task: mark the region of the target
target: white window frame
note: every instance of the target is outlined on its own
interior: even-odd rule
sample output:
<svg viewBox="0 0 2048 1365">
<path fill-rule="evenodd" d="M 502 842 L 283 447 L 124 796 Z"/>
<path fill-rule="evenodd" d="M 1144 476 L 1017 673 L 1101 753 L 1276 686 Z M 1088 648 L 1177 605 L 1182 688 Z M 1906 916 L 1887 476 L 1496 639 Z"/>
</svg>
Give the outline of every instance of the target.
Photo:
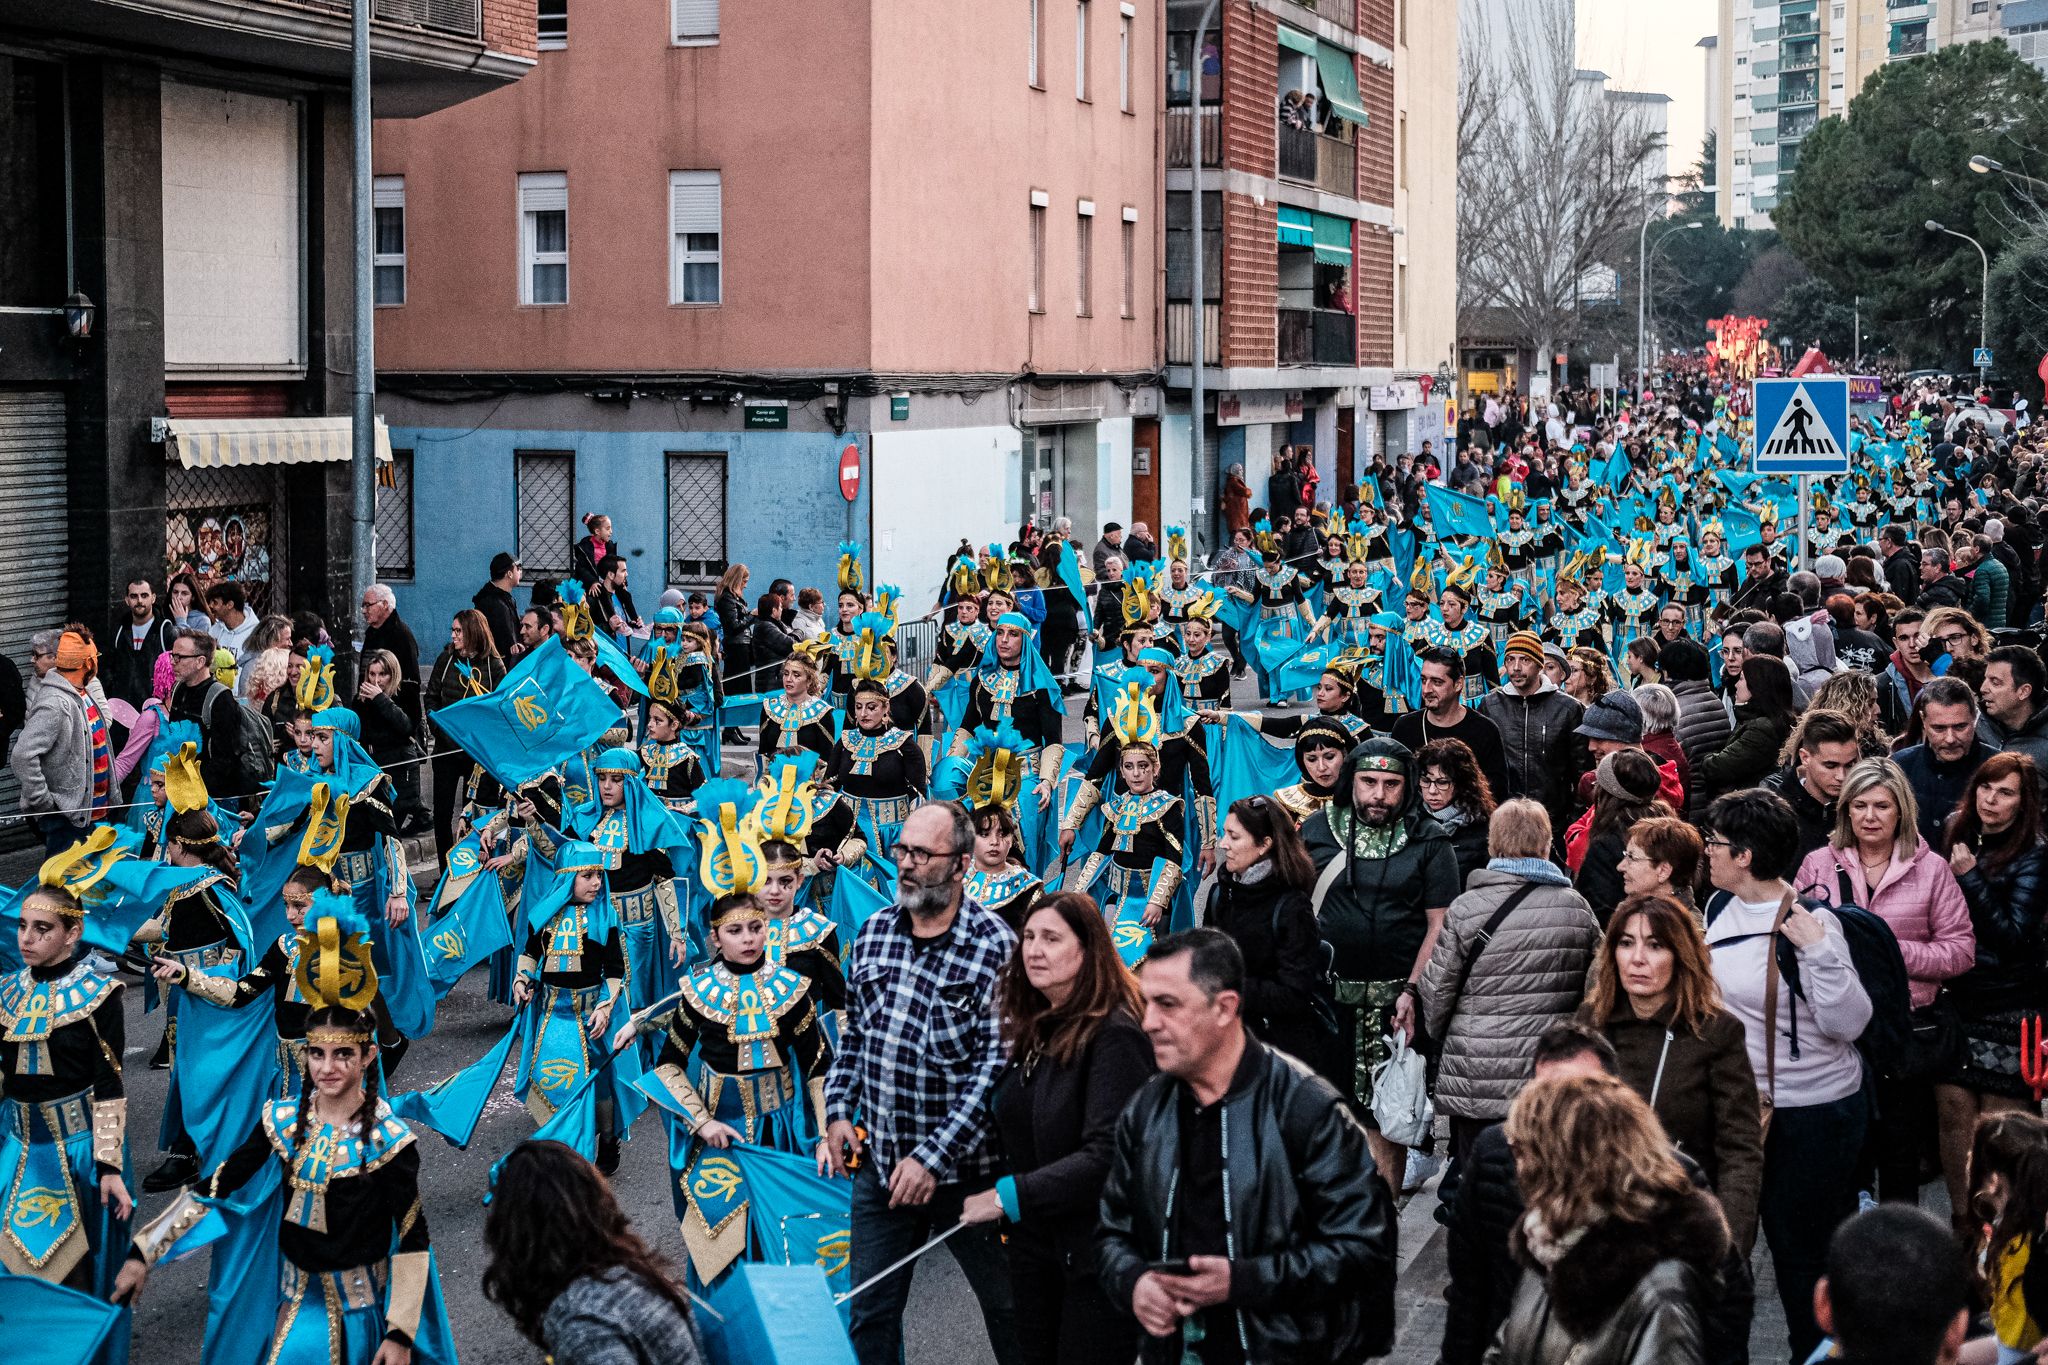
<svg viewBox="0 0 2048 1365">
<path fill-rule="evenodd" d="M 538 5 L 536 5 L 536 51 L 564 50 L 568 47 L 567 34 L 568 0 L 562 0 L 563 18 L 563 31 L 560 37 L 550 37 L 540 31 L 539 24 Z"/>
<path fill-rule="evenodd" d="M 566 172 L 521 173 L 518 178 L 518 198 L 520 214 L 520 268 L 519 291 L 522 305 L 540 307 L 566 306 L 568 301 L 567 190 Z M 537 246 L 537 220 L 542 213 L 558 211 L 564 215 L 564 249 L 559 252 L 542 252 Z M 562 299 L 541 301 L 535 297 L 535 272 L 540 266 L 560 265 L 563 269 Z"/>
<path fill-rule="evenodd" d="M 1046 0 L 1027 0 L 1029 8 L 1028 17 L 1030 27 L 1028 57 L 1028 84 L 1035 88 L 1044 89 L 1042 66 L 1043 6 Z"/>
<path fill-rule="evenodd" d="M 1076 315 L 1083 318 L 1092 317 L 1092 286 L 1093 264 L 1092 242 L 1095 204 L 1088 200 L 1078 200 L 1077 204 L 1076 227 Z"/>
<path fill-rule="evenodd" d="M 708 307 L 723 304 L 722 235 L 722 173 L 718 171 L 673 171 L 669 173 L 669 222 L 671 277 L 670 303 L 677 306 Z M 706 264 L 717 266 L 716 298 L 686 299 L 687 266 Z M 690 249 L 687 239 L 692 235 L 716 235 L 719 245 L 710 249 Z"/>
<path fill-rule="evenodd" d="M 1121 232 L 1121 252 L 1123 269 L 1121 315 L 1126 320 L 1135 319 L 1136 237 L 1138 213 L 1134 206 L 1124 206 L 1122 211 Z"/>
<path fill-rule="evenodd" d="M 405 184 L 403 175 L 382 175 L 373 178 L 373 298 L 376 307 L 399 307 L 405 304 L 408 283 L 405 243 L 406 226 L 405 215 Z M 399 215 L 400 249 L 397 253 L 387 253 L 374 250 L 376 241 L 375 218 L 377 210 L 396 209 Z M 392 269 L 398 272 L 398 298 L 388 303 L 376 297 L 376 282 L 379 272 Z"/>
<path fill-rule="evenodd" d="M 670 0 L 672 46 L 704 46 L 717 45 L 720 40 L 721 25 L 720 0 Z"/>
<path fill-rule="evenodd" d="M 1090 86 L 1089 75 L 1090 53 L 1089 33 L 1091 14 L 1091 0 L 1076 0 L 1076 96 L 1079 101 L 1090 101 Z"/>
<path fill-rule="evenodd" d="M 1120 7 L 1119 26 L 1119 108 L 1124 113 L 1133 113 L 1133 74 L 1132 59 L 1134 35 L 1135 5 L 1124 2 Z"/>
<path fill-rule="evenodd" d="M 1049 197 L 1045 191 L 1032 191 L 1029 212 L 1029 265 L 1030 271 L 1028 311 L 1039 315 L 1045 312 L 1045 280 L 1047 220 Z"/>
</svg>

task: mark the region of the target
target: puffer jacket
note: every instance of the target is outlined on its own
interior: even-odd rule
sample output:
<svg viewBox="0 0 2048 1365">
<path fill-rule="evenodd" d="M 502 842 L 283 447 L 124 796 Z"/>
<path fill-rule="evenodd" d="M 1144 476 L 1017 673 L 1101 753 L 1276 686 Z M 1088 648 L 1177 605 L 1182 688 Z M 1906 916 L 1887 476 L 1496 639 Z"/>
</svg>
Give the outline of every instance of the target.
<svg viewBox="0 0 2048 1365">
<path fill-rule="evenodd" d="M 1497 801 L 1519 796 L 1535 800 L 1548 809 L 1555 827 L 1568 812 L 1574 775 L 1583 768 L 1583 742 L 1575 733 L 1583 715 L 1584 706 L 1545 677 L 1537 693 L 1525 696 L 1506 683 L 1486 693 L 1476 709 L 1500 731 L 1509 777 L 1509 791 L 1493 793 Z"/>
<path fill-rule="evenodd" d="M 1365 1133 L 1330 1086 L 1306 1067 L 1246 1036 L 1246 1053 L 1221 1103 L 1227 1215 L 1234 1243 L 1230 1307 L 1249 1365 L 1337 1365 L 1385 1354 L 1392 1346 L 1397 1234 L 1392 1196 L 1372 1161 Z M 1159 1074 L 1137 1092 L 1118 1119 L 1114 1153 L 1102 1197 L 1096 1244 L 1098 1277 L 1110 1301 L 1127 1312 L 1135 1285 L 1152 1261 L 1183 1255 L 1167 1217 L 1180 1176 L 1182 1081 Z M 1139 1358 L 1149 1365 L 1173 1365 L 1182 1359 L 1181 1339 L 1146 1337 Z"/>
<path fill-rule="evenodd" d="M 1547 1026 L 1571 1016 L 1581 1003 L 1601 931 L 1585 899 L 1567 884 L 1539 881 L 1487 942 L 1478 938 L 1493 913 L 1531 878 L 1500 869 L 1498 861 L 1472 875 L 1468 890 L 1452 902 L 1419 985 L 1425 1028 L 1442 1046 L 1437 1085 L 1438 1108 L 1445 1114 L 1465 1118 L 1501 1119 L 1531 1073 L 1535 1044 Z M 1458 983 L 1466 962 L 1476 955 L 1460 995 Z"/>
<path fill-rule="evenodd" d="M 1511 1240 L 1516 1259 L 1528 1267 L 1498 1338 L 1485 1358 L 1489 1365 L 1697 1365 L 1708 1357 L 1705 1325 L 1721 1298 L 1721 1270 L 1729 1243 L 1725 1223 L 1713 1197 L 1693 1187 L 1667 1203 L 1646 1222 L 1606 1219 L 1591 1226 L 1546 1272 L 1536 1269 L 1518 1226 Z"/>
<path fill-rule="evenodd" d="M 1994 1011 L 2024 1008 L 2040 1000 L 2048 987 L 2048 942 L 2043 936 L 2044 910 L 2048 910 L 2048 846 L 2038 842 L 1991 872 L 1982 861 L 1956 879 L 1969 907 L 1976 943 L 1975 966 L 1948 984 L 1967 1018 Z"/>
<path fill-rule="evenodd" d="M 1679 711 L 1674 733 L 1687 758 L 1692 778 L 1687 785 L 1687 814 L 1695 814 L 1705 807 L 1704 785 L 1698 778 L 1697 770 L 1704 757 L 1716 751 L 1728 741 L 1732 731 L 1726 710 L 1718 693 L 1705 680 L 1670 684 L 1678 701 Z"/>
<path fill-rule="evenodd" d="M 1946 859 L 1923 841 L 1903 866 L 1895 859 L 1874 890 L 1867 885 L 1856 848 L 1821 847 L 1804 857 L 1793 882 L 1797 894 L 1840 906 L 1845 881 L 1851 904 L 1862 906 L 1884 919 L 1897 939 L 1907 974 L 1911 1004 L 1916 1009 L 1932 1004 L 1942 983 L 1969 970 L 1975 963 L 1976 945 L 1968 904 Z"/>
<path fill-rule="evenodd" d="M 2038 706 L 2026 722 L 2017 728 L 2009 728 L 1986 712 L 1980 712 L 1977 725 L 1979 739 L 1999 751 L 2022 753 L 2032 758 L 2041 777 L 2048 781 L 2048 706 Z"/>
</svg>

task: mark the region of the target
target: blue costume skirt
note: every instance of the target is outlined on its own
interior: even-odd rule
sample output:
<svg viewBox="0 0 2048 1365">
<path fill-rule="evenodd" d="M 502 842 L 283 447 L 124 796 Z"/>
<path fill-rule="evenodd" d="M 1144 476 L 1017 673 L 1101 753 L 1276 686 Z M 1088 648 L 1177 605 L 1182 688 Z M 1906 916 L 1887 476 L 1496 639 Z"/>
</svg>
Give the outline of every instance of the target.
<svg viewBox="0 0 2048 1365">
<path fill-rule="evenodd" d="M 771 1071 L 735 1075 L 715 1072 L 704 1060 L 700 1049 L 693 1049 L 685 1068 L 690 1081 L 717 1119 L 738 1131 L 744 1142 L 802 1156 L 810 1156 L 820 1138 L 806 1109 L 800 1085 L 788 1064 Z M 716 1152 L 689 1132 L 686 1121 L 669 1108 L 660 1109 L 668 1127 L 672 1205 L 679 1221 L 687 1215 L 690 1168 L 701 1155 Z M 665 1092 L 650 1076 L 641 1086 L 659 1104 L 665 1104 Z M 707 1214 L 706 1223 L 719 1221 Z"/>
<path fill-rule="evenodd" d="M 613 892 L 612 901 L 619 920 L 626 967 L 626 1006 L 636 1012 L 656 1003 L 674 989 L 675 969 L 670 965 L 668 933 L 657 904 L 655 884 L 651 883 L 633 892 Z"/>
<path fill-rule="evenodd" d="M 604 1040 L 593 1039 L 588 1032 L 589 1017 L 606 999 L 603 984 L 580 989 L 570 989 L 541 983 L 530 1009 L 536 1012 L 514 1089 L 537 1122 L 545 1122 L 603 1058 Z"/>
<path fill-rule="evenodd" d="M 340 1272 L 308 1273 L 281 1258 L 280 1306 L 266 1365 L 371 1365 L 386 1332 L 386 1311 L 382 1280 L 361 1269 Z"/>
<path fill-rule="evenodd" d="M 1295 606 L 1289 604 L 1283 608 L 1261 608 L 1249 642 L 1248 656 L 1265 684 L 1268 700 L 1276 702 L 1283 698 L 1278 689 L 1278 672 L 1285 663 L 1300 651 L 1309 627 Z M 1284 695 L 1297 699 L 1304 694 L 1295 692 Z"/>
<path fill-rule="evenodd" d="M 1151 889 L 1162 861 L 1156 860 L 1152 871 L 1140 871 L 1123 868 L 1112 861 L 1105 861 L 1086 891 L 1095 897 L 1111 932 L 1112 941 L 1126 966 L 1135 968 L 1149 952 L 1159 928 L 1169 931 L 1182 927 L 1171 922 L 1175 907 L 1169 906 L 1165 912 L 1166 922 L 1159 926 L 1146 925 L 1144 919 Z"/>
<path fill-rule="evenodd" d="M 110 1293 L 126 1252 L 127 1224 L 102 1202 L 93 1153 L 91 1091 L 41 1104 L 0 1100 L 0 1189 L 5 1195 L 5 1225 L 0 1234 L 7 1241 L 7 1262 L 105 1300 Z M 129 1331 L 125 1322 L 116 1325 L 97 1361 L 126 1360 Z M 21 1337 L 15 1347 L 27 1351 L 32 1343 Z"/>
</svg>

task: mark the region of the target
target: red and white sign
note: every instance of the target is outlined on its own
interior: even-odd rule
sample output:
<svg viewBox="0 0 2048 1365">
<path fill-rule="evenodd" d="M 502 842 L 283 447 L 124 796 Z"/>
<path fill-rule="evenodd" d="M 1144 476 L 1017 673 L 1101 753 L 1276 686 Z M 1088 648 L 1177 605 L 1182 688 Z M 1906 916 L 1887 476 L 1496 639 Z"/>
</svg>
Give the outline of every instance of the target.
<svg viewBox="0 0 2048 1365">
<path fill-rule="evenodd" d="M 838 470 L 838 481 L 843 498 L 850 503 L 857 500 L 861 479 L 860 449 L 856 443 L 848 443 L 842 450 Z"/>
</svg>

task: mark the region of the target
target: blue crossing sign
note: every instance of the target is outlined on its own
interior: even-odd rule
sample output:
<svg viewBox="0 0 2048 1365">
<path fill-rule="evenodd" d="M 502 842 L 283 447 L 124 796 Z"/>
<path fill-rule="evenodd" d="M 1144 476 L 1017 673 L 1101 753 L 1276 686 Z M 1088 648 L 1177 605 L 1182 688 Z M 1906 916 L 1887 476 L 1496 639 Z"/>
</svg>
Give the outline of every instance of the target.
<svg viewBox="0 0 2048 1365">
<path fill-rule="evenodd" d="M 1755 383 L 1754 468 L 1757 473 L 1840 475 L 1849 471 L 1849 383 L 1846 377 L 1759 378 Z"/>
<path fill-rule="evenodd" d="M 1976 347 L 1973 351 L 1972 367 L 1980 369 L 1990 369 L 1994 363 L 1993 352 L 1991 348 L 1985 347 Z"/>
</svg>

